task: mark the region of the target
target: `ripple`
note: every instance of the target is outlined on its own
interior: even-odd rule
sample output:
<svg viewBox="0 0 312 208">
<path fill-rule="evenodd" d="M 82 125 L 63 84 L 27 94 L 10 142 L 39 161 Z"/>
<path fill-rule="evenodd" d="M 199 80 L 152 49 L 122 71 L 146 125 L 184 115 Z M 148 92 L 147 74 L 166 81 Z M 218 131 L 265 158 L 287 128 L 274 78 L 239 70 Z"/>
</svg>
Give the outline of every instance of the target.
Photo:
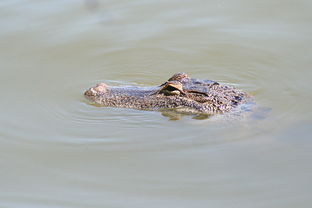
<svg viewBox="0 0 312 208">
<path fill-rule="evenodd" d="M 83 91 L 91 85 L 88 83 L 77 82 L 61 87 L 63 88 L 55 91 L 62 90 L 62 93 L 51 93 L 61 95 L 57 101 L 51 102 L 44 98 L 42 102 L 38 102 L 36 108 L 42 116 L 42 120 L 48 121 L 50 126 L 49 131 L 53 131 L 58 136 L 62 142 L 69 143 L 92 145 L 101 145 L 107 151 L 113 151 L 117 149 L 125 151 L 173 151 L 188 148 L 203 148 L 203 146 L 213 146 L 246 139 L 252 138 L 253 133 L 253 127 L 245 124 L 241 125 L 230 125 L 222 119 L 218 120 L 194 120 L 189 115 L 176 122 L 171 121 L 167 118 L 162 116 L 160 112 L 135 110 L 131 109 L 113 108 L 96 107 L 89 104 L 87 100 L 83 97 Z M 246 132 L 243 135 L 240 131 Z"/>
</svg>

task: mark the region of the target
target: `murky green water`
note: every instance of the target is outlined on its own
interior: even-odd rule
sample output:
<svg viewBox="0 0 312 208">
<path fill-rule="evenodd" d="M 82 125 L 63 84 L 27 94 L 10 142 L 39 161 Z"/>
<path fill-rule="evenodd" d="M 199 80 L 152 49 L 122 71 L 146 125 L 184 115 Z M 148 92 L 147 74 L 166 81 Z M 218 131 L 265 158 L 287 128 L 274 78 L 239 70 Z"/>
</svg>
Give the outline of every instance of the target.
<svg viewBox="0 0 312 208">
<path fill-rule="evenodd" d="M 162 0 L 108 1 L 77 1 L 1 0 L 0 5 L 0 94 L 0 207 L 6 208 L 43 207 L 81 208 L 90 207 L 160 207 L 164 208 L 201 207 L 271 207 L 277 208 L 312 207 L 311 161 L 312 91 L 311 81 L 312 73 L 312 18 L 310 1 L 206 1 Z M 159 112 L 140 111 L 128 109 L 98 108 L 88 104 L 83 95 L 83 91 L 94 84 L 101 81 L 113 84 L 134 84 L 143 86 L 160 84 L 174 73 L 184 71 L 193 77 L 210 79 L 236 86 L 254 95 L 258 107 L 271 111 L 258 113 L 258 118 L 227 123 L 218 119 L 195 120 L 188 115 L 177 121 L 171 121 Z"/>
</svg>

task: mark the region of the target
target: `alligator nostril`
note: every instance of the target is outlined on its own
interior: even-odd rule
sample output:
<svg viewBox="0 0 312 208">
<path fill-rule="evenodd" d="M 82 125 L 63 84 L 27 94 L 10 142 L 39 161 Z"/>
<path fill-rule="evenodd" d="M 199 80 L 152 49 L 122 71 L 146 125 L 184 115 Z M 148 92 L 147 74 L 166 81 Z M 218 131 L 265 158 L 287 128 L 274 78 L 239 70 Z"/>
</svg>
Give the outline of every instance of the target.
<svg viewBox="0 0 312 208">
<path fill-rule="evenodd" d="M 91 95 L 90 94 L 89 90 L 88 90 L 86 91 L 85 91 L 84 95 L 87 96 Z"/>
<path fill-rule="evenodd" d="M 84 95 L 88 98 L 92 98 L 92 97 L 96 96 L 96 94 L 92 88 L 88 89 L 90 90 L 85 91 Z"/>
<path fill-rule="evenodd" d="M 108 86 L 104 83 L 100 83 L 98 84 L 93 88 L 92 89 L 96 92 L 101 92 L 99 93 L 107 92 L 107 90 Z"/>
<path fill-rule="evenodd" d="M 107 92 L 108 90 L 108 86 L 104 83 L 100 83 L 96 85 L 97 86 L 92 87 L 85 92 L 84 95 L 88 97 L 91 97 L 99 95 Z"/>
</svg>

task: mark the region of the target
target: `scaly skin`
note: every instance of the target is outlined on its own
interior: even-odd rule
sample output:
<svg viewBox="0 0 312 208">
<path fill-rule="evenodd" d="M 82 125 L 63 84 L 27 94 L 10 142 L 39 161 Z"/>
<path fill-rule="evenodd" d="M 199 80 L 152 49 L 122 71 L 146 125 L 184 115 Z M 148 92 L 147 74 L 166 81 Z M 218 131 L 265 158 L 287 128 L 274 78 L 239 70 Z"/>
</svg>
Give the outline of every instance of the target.
<svg viewBox="0 0 312 208">
<path fill-rule="evenodd" d="M 180 112 L 214 114 L 229 112 L 234 108 L 243 103 L 247 102 L 249 95 L 233 87 L 219 84 L 219 83 L 209 80 L 201 80 L 189 78 L 187 74 L 183 73 L 177 73 L 170 78 L 167 82 L 159 86 L 151 87 L 114 87 L 108 86 L 104 83 L 100 83 L 95 86 L 90 88 L 84 94 L 90 101 L 100 106 L 115 107 L 130 108 L 146 110 L 170 109 L 174 109 Z"/>
</svg>

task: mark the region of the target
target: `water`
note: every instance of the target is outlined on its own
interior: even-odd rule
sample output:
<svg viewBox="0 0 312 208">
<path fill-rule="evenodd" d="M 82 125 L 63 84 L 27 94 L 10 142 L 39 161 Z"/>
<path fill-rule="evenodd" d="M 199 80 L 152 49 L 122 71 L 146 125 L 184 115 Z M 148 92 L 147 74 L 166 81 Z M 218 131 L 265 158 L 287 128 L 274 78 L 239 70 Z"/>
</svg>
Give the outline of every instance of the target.
<svg viewBox="0 0 312 208">
<path fill-rule="evenodd" d="M 189 1 L 156 1 L 150 0 L 122 1 L 75 1 L 1 0 L 0 5 L 0 91 L 2 96 L 0 104 L 0 207 L 6 208 L 33 207 L 180 207 L 285 207 L 312 207 L 311 159 L 312 89 L 310 82 L 312 75 L 311 43 L 312 39 L 311 10 L 312 6 L 310 1 Z M 160 84 L 174 73 L 180 71 L 186 72 L 192 77 L 210 79 L 236 86 L 252 94 L 255 98 L 258 107 L 269 111 L 259 111 L 254 119 L 231 122 L 214 119 L 196 120 L 184 115 L 181 120 L 173 121 L 158 112 L 93 107 L 83 96 L 84 90 L 101 81 L 116 85 L 129 84 L 144 86 Z"/>
</svg>

